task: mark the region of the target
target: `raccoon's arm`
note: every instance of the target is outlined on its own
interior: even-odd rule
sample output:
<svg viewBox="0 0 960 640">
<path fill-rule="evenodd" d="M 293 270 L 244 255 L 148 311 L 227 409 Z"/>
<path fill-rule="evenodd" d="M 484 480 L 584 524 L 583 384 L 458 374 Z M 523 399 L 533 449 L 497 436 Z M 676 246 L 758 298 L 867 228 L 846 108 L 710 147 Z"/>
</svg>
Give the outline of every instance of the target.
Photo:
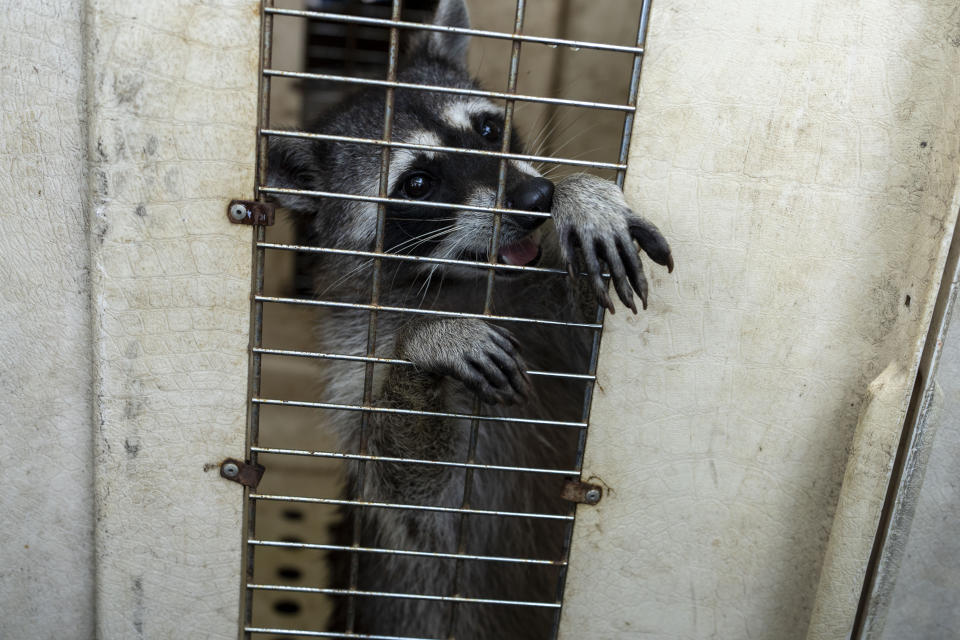
<svg viewBox="0 0 960 640">
<path fill-rule="evenodd" d="M 525 372 L 526 366 L 518 351 L 518 343 L 510 333 L 500 327 L 475 319 L 426 319 L 418 318 L 408 323 L 399 333 L 397 347 L 397 357 L 413 361 L 415 372 L 395 367 L 386 381 L 383 399 L 387 404 L 409 408 L 436 409 L 440 399 L 438 390 L 442 376 L 450 376 L 461 381 L 484 401 L 490 403 L 513 404 L 528 396 L 530 387 Z"/>
<path fill-rule="evenodd" d="M 669 245 L 655 225 L 632 211 L 615 183 L 587 174 L 574 174 L 556 183 L 551 212 L 556 229 L 561 261 L 572 275 L 574 270 L 581 268 L 590 274 L 594 291 L 604 305 L 613 312 L 613 305 L 601 276 L 605 269 L 609 272 L 619 298 L 636 313 L 632 290 L 637 292 L 646 310 L 648 285 L 633 241 L 656 262 L 672 270 L 674 265 Z"/>
</svg>

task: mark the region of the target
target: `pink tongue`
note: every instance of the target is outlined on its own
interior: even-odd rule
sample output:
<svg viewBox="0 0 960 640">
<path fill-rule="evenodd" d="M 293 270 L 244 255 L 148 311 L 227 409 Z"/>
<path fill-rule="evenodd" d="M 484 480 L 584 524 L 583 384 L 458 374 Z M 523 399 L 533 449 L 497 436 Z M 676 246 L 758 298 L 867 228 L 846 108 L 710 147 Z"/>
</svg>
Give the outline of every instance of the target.
<svg viewBox="0 0 960 640">
<path fill-rule="evenodd" d="M 525 265 L 534 260 L 539 252 L 539 247 L 537 243 L 530 238 L 526 238 L 520 241 L 502 248 L 500 252 L 501 257 L 504 263 L 511 265 Z"/>
</svg>

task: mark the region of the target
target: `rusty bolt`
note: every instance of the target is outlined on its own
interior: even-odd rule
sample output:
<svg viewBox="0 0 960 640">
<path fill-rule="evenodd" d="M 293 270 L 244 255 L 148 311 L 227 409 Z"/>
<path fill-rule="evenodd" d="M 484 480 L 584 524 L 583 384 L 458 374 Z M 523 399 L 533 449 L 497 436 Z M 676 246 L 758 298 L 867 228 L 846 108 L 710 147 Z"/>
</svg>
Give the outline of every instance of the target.
<svg viewBox="0 0 960 640">
<path fill-rule="evenodd" d="M 273 226 L 275 218 L 275 208 L 273 203 L 234 199 L 230 201 L 227 208 L 227 216 L 229 221 L 234 224 L 241 224 L 255 226 Z"/>
<path fill-rule="evenodd" d="M 594 505 L 599 503 L 602 498 L 603 492 L 602 488 L 598 485 L 588 483 L 574 480 L 569 480 L 565 483 L 561 494 L 561 498 L 573 502 Z"/>
<path fill-rule="evenodd" d="M 229 214 L 230 218 L 236 222 L 241 222 L 245 220 L 248 216 L 248 212 L 247 207 L 240 203 L 236 203 L 231 206 L 229 210 Z"/>
<path fill-rule="evenodd" d="M 266 469 L 261 465 L 232 458 L 226 458 L 221 463 L 219 467 L 221 477 L 231 481 L 236 482 L 248 488 L 255 489 L 259 483 Z"/>
</svg>

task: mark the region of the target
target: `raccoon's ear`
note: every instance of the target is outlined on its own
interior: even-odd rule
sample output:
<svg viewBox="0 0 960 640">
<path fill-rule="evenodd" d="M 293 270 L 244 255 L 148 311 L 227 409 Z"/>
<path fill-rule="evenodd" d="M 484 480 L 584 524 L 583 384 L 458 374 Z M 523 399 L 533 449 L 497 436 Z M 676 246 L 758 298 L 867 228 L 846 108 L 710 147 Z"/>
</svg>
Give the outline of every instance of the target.
<svg viewBox="0 0 960 640">
<path fill-rule="evenodd" d="M 467 51 L 469 39 L 466 35 L 441 31 L 422 31 L 412 38 L 409 49 L 411 53 L 411 58 L 415 58 L 419 54 L 425 54 L 433 58 L 444 60 L 453 65 L 465 68 L 467 61 Z M 470 28 L 469 16 L 465 0 L 439 0 L 431 22 L 433 25 L 461 28 Z"/>
<path fill-rule="evenodd" d="M 270 137 L 267 164 L 267 185 L 271 187 L 304 190 L 317 190 L 322 160 L 320 144 L 312 140 L 284 137 Z M 286 194 L 270 194 L 270 199 L 283 207 L 296 212 L 311 213 L 316 209 L 317 200 L 311 197 Z"/>
</svg>

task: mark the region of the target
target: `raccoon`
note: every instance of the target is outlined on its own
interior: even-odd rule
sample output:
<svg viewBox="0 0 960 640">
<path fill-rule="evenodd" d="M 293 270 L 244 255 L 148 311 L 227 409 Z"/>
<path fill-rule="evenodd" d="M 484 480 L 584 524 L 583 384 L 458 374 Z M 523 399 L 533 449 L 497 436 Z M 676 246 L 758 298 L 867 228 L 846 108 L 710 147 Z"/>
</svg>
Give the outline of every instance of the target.
<svg viewBox="0 0 960 640">
<path fill-rule="evenodd" d="M 476 414 L 521 420 L 480 423 L 473 433 L 469 419 L 395 412 L 368 412 L 363 430 L 359 412 L 328 411 L 322 421 L 340 436 L 342 450 L 379 456 L 544 469 L 573 469 L 581 430 L 570 426 L 540 425 L 522 419 L 579 422 L 588 380 L 528 375 L 527 371 L 586 372 L 595 333 L 585 328 L 380 310 L 374 333 L 368 333 L 369 311 L 334 306 L 323 310 L 316 329 L 321 351 L 363 355 L 372 339 L 377 356 L 409 360 L 413 365 L 377 365 L 369 392 L 377 407 L 451 414 Z M 346 497 L 376 502 L 511 512 L 496 516 L 442 511 L 372 507 L 346 508 L 334 532 L 339 544 L 352 545 L 359 530 L 359 547 L 488 557 L 468 560 L 370 552 L 331 553 L 335 586 L 369 592 L 556 603 L 561 568 L 557 563 L 533 564 L 488 558 L 561 559 L 568 521 L 517 516 L 521 513 L 567 514 L 571 506 L 560 499 L 563 476 L 521 471 L 382 461 L 367 461 L 349 480 Z M 527 162 L 507 162 L 505 206 L 544 215 L 502 215 L 497 263 L 567 269 L 569 276 L 510 270 L 497 271 L 492 301 L 486 299 L 487 268 L 455 264 L 381 258 L 379 305 L 478 314 L 489 304 L 496 315 L 593 323 L 598 302 L 615 311 L 603 273 L 608 272 L 618 298 L 636 314 L 635 293 L 646 309 L 647 285 L 636 247 L 672 271 L 673 261 L 668 243 L 653 224 L 630 210 L 616 184 L 583 173 L 552 183 Z M 491 207 L 495 205 L 500 158 L 393 147 L 389 156 L 388 195 L 404 202 L 387 204 L 382 232 L 384 253 L 489 263 L 494 230 L 491 213 L 424 207 L 426 201 Z M 360 595 L 336 597 L 330 632 L 353 633 L 428 638 L 540 639 L 550 637 L 557 609 L 549 607 Z M 505 135 L 503 109 L 485 98 L 398 88 L 395 92 L 392 139 L 399 142 L 498 151 Z M 287 137 L 270 140 L 269 187 L 378 196 L 382 150 L 371 145 Z M 377 204 L 281 192 L 275 200 L 296 214 L 309 244 L 372 252 L 377 234 Z M 397 73 L 400 82 L 478 89 L 466 68 L 467 36 L 435 30 L 414 37 Z M 313 266 L 317 297 L 340 302 L 370 303 L 373 287 L 373 260 L 344 254 L 319 254 Z M 382 136 L 385 101 L 382 88 L 358 91 L 312 124 L 312 130 L 362 138 Z M 331 402 L 358 406 L 364 402 L 364 365 L 329 360 L 321 383 Z M 464 0 L 439 0 L 432 22 L 440 26 L 469 27 Z M 510 151 L 524 153 L 519 137 L 511 135 Z"/>
</svg>

